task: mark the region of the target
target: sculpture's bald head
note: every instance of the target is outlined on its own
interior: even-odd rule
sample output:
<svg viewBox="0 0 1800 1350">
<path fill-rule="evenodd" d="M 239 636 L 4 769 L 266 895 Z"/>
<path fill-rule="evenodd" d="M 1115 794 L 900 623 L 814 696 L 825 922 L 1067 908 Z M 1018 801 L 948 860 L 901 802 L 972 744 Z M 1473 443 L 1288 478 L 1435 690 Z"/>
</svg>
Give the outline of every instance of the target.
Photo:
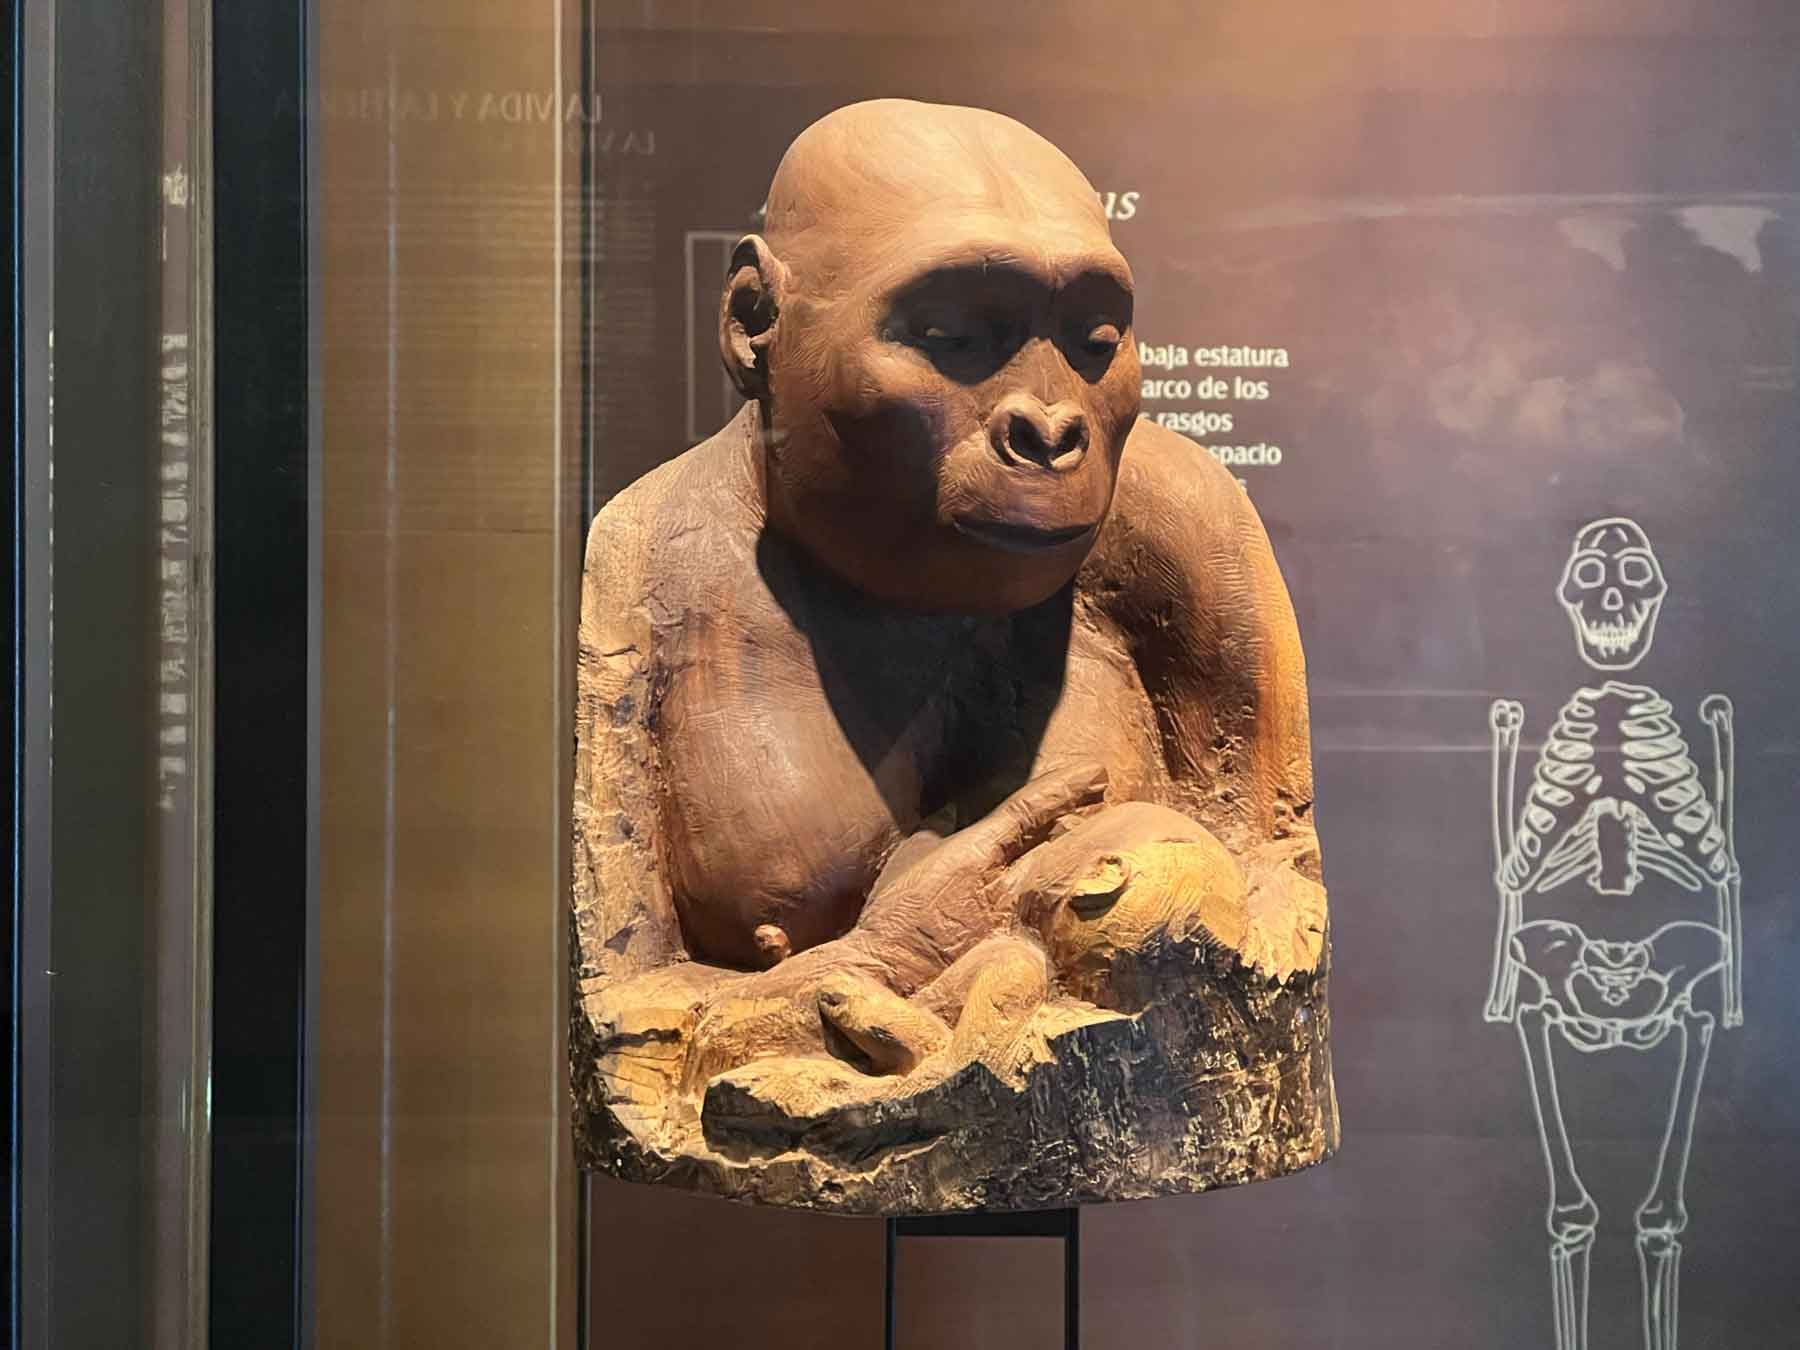
<svg viewBox="0 0 1800 1350">
<path fill-rule="evenodd" d="M 1132 281 L 1092 187 L 1067 156 L 1019 122 L 984 110 L 882 100 L 839 109 L 802 132 L 783 157 L 767 197 L 765 233 L 739 242 L 721 307 L 721 350 L 734 382 L 759 406 L 770 524 L 838 574 L 882 599 L 933 610 L 1008 611 L 1046 599 L 1074 576 L 1111 501 L 1119 453 L 1138 409 L 1139 372 L 1131 335 Z"/>
<path fill-rule="evenodd" d="M 764 237 L 806 288 L 828 293 L 871 251 L 904 254 L 991 227 L 999 244 L 1022 223 L 1029 222 L 1033 243 L 1111 246 L 1108 225 L 1095 190 L 1074 163 L 1050 142 L 1016 120 L 988 110 L 886 99 L 850 105 L 828 114 L 802 132 L 785 152 L 769 189 L 764 215 Z"/>
</svg>

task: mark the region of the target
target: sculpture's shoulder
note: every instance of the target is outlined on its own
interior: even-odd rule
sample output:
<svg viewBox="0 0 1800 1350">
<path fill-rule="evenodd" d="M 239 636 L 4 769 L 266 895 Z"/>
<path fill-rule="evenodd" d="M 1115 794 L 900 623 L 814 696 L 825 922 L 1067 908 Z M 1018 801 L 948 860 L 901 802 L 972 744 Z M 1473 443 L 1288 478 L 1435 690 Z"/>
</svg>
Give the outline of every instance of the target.
<svg viewBox="0 0 1800 1350">
<path fill-rule="evenodd" d="M 1141 417 L 1126 440 L 1112 509 L 1088 566 L 1092 583 L 1121 601 L 1162 611 L 1200 608 L 1212 611 L 1214 621 L 1253 612 L 1276 590 L 1285 606 L 1286 596 L 1260 517 L 1233 475 L 1190 439 Z"/>
<path fill-rule="evenodd" d="M 663 464 L 615 495 L 593 520 L 588 532 L 583 570 L 575 697 L 576 762 L 573 783 L 573 950 L 577 1000 L 592 997 L 608 982 L 664 967 L 682 951 L 672 899 L 660 855 L 660 774 L 656 714 L 668 666 L 666 633 L 694 608 L 695 562 L 682 563 L 683 544 L 701 539 L 705 507 L 693 499 L 727 464 L 721 450 L 710 441 Z M 572 1023 L 577 1038 L 594 1035 L 597 1004 L 577 1003 L 585 1011 Z M 576 1051 L 578 1072 L 587 1073 L 584 1052 Z"/>
<path fill-rule="evenodd" d="M 616 494 L 595 517 L 588 530 L 583 571 L 584 616 L 599 618 L 647 605 L 662 609 L 690 607 L 694 590 L 717 582 L 721 570 L 743 562 L 756 534 L 752 510 L 745 499 L 745 470 L 730 426 L 715 436 L 656 467 Z"/>
<path fill-rule="evenodd" d="M 1303 835 L 1312 796 L 1305 670 L 1293 608 L 1264 529 L 1245 491 L 1201 447 L 1155 424 L 1141 419 L 1127 442 L 1112 510 L 1082 576 L 1081 595 L 1124 640 L 1162 721 L 1164 750 L 1182 807 L 1234 847 Z"/>
<path fill-rule="evenodd" d="M 1237 479 L 1193 440 L 1144 416 L 1140 416 L 1129 433 L 1121 466 L 1120 492 L 1137 494 L 1149 490 L 1163 497 L 1173 494 L 1188 502 L 1206 502 L 1228 516 L 1255 515 Z"/>
</svg>

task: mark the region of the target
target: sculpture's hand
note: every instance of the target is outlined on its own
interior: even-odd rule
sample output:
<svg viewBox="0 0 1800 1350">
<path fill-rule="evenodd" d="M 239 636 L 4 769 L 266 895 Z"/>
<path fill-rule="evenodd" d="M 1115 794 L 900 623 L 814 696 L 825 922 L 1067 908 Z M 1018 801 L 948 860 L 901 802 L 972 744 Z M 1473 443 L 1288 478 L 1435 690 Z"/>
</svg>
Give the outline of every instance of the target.
<svg viewBox="0 0 1800 1350">
<path fill-rule="evenodd" d="M 879 877 L 852 937 L 879 958 L 890 987 L 908 995 L 929 982 L 1010 920 L 1015 896 L 1002 882 L 1008 867 L 1048 837 L 1061 819 L 1102 799 L 1108 782 L 1104 767 L 1088 761 L 1062 765 L 1024 784 L 981 820 L 929 847 L 915 849 L 910 840 Z"/>
<path fill-rule="evenodd" d="M 884 985 L 864 975 L 842 970 L 829 974 L 818 989 L 817 999 L 820 1017 L 838 1039 L 838 1047 L 847 1050 L 861 1070 L 876 1075 L 907 1074 L 948 1045 L 953 1034 L 940 1017 L 916 1003 L 900 998 Z"/>
<path fill-rule="evenodd" d="M 833 1056 L 846 1061 L 837 1068 L 858 1076 L 909 1071 L 939 1049 L 947 1034 L 933 1015 L 909 1008 L 904 999 L 936 978 L 1007 924 L 1016 902 L 1014 891 L 1003 883 L 1009 866 L 1048 836 L 1060 819 L 1101 799 L 1107 782 L 1104 768 L 1091 762 L 1062 765 L 1022 786 L 980 821 L 939 841 L 926 832 L 904 845 L 878 878 L 857 927 L 844 937 L 789 957 L 768 971 L 731 977 L 711 992 L 694 1033 L 683 1080 L 695 1092 L 720 1075 L 752 1061 L 793 1056 Z"/>
<path fill-rule="evenodd" d="M 683 1076 L 687 1090 L 698 1093 L 716 1075 L 756 1059 L 782 1055 L 825 1054 L 827 1049 L 819 992 L 833 979 L 859 978 L 876 984 L 882 978 L 879 964 L 851 935 L 792 956 L 768 971 L 729 974 L 708 994 L 693 1031 Z"/>
<path fill-rule="evenodd" d="M 1060 774 L 1051 787 L 1041 783 L 988 819 L 945 841 L 925 844 L 881 879 L 878 923 L 843 940 L 854 951 L 898 911 L 920 932 L 949 947 L 942 912 L 892 908 L 894 898 L 956 906 L 950 916 L 966 927 L 979 920 L 989 932 L 925 984 L 894 988 L 877 977 L 897 968 L 891 953 L 869 973 L 837 969 L 814 985 L 810 1025 L 825 1028 L 822 1047 L 778 1050 L 722 1065 L 704 1080 L 703 1127 L 714 1148 L 808 1152 L 862 1162 L 881 1150 L 991 1125 L 971 1103 L 998 1103 L 1022 1088 L 1034 1066 L 1054 1061 L 1053 1039 L 1088 1025 L 1128 1019 L 1173 990 L 1190 994 L 1197 969 L 1222 982 L 1238 967 L 1255 966 L 1257 987 L 1316 969 L 1324 937 L 1323 894 L 1298 868 L 1310 841 L 1297 837 L 1252 852 L 1241 865 L 1205 827 L 1169 807 L 1143 801 L 1115 804 L 1044 840 L 1069 802 L 1085 798 L 1095 780 Z M 907 958 L 928 961 L 940 948 Z M 1017 855 L 1000 874 L 990 870 Z"/>
</svg>

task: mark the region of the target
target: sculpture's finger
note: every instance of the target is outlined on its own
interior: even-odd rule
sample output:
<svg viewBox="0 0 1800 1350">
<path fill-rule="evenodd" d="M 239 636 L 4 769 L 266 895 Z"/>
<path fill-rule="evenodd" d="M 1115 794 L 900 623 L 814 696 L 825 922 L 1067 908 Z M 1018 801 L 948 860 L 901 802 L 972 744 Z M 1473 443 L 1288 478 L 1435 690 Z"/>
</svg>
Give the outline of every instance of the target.
<svg viewBox="0 0 1800 1350">
<path fill-rule="evenodd" d="M 1011 903 L 1004 891 L 990 886 L 1011 863 L 1047 838 L 1062 816 L 1103 799 L 1108 779 L 1103 765 L 1076 761 L 1038 777 L 1013 793 L 979 821 L 924 852 L 901 873 L 872 892 L 859 924 L 860 935 L 884 951 L 890 987 L 913 990 L 936 976 L 950 962 L 992 933 Z"/>
<path fill-rule="evenodd" d="M 1035 778 L 1009 796 L 983 820 L 965 830 L 960 837 L 976 845 L 993 863 L 1008 864 L 1048 837 L 1058 820 L 1073 811 L 1103 799 L 1108 780 L 1106 768 L 1098 763 L 1076 761 Z"/>
<path fill-rule="evenodd" d="M 929 858 L 953 831 L 955 811 L 953 807 L 945 807 L 930 818 L 922 822 L 917 830 L 899 845 L 886 861 L 871 888 L 871 894 L 879 893 L 896 883 L 913 867 Z"/>
</svg>

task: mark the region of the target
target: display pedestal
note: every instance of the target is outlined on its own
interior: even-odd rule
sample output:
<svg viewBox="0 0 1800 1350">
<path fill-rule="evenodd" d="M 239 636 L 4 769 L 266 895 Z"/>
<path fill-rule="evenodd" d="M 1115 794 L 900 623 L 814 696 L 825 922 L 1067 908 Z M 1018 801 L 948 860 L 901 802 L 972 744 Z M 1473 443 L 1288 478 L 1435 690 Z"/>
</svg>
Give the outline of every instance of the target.
<svg viewBox="0 0 1800 1350">
<path fill-rule="evenodd" d="M 886 1220 L 886 1253 L 884 1343 L 886 1350 L 896 1350 L 896 1263 L 898 1243 L 902 1238 L 999 1237 L 1061 1239 L 1064 1250 L 1064 1350 L 1079 1350 L 1079 1208 L 1053 1210 L 1010 1213 L 974 1213 L 892 1218 Z"/>
</svg>

